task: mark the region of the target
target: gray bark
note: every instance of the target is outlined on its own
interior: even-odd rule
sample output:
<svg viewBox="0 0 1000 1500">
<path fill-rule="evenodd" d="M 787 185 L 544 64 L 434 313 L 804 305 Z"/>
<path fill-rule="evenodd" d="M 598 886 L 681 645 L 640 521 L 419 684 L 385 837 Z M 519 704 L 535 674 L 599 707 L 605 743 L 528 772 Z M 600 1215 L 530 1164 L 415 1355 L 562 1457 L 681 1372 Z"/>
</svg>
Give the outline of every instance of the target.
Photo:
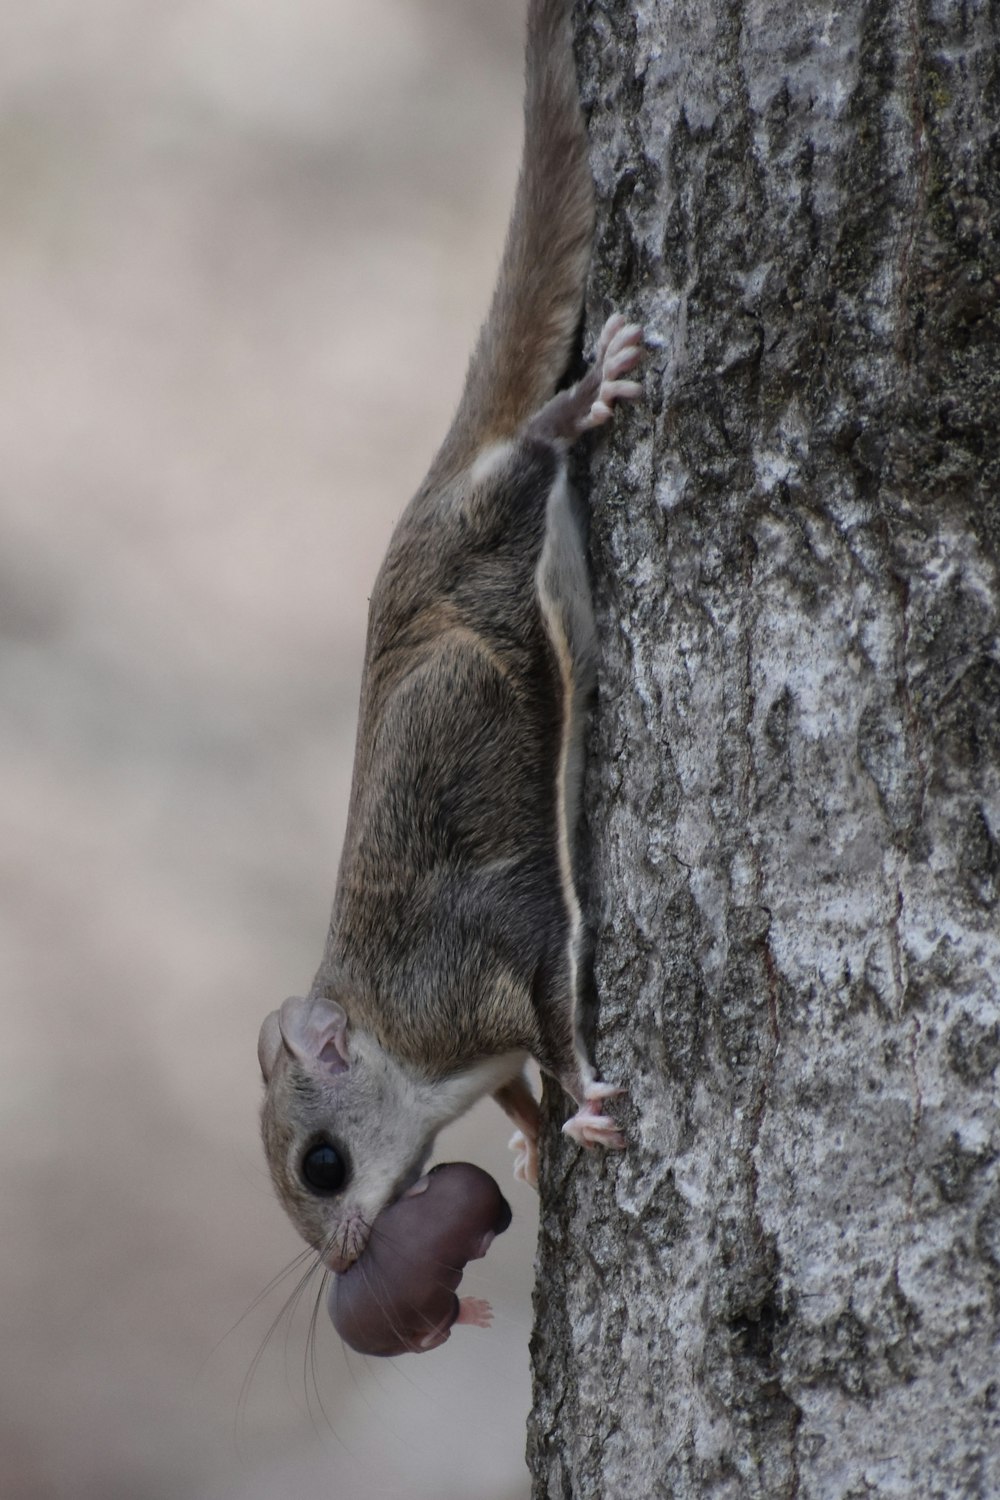
<svg viewBox="0 0 1000 1500">
<path fill-rule="evenodd" d="M 552 1098 L 544 1165 L 529 1454 L 537 1497 L 1000 1496 L 1000 1151 L 995 1070 L 1000 1059 L 1000 453 L 995 418 L 1000 382 L 1000 9 L 974 0 L 752 0 L 586 1 L 578 45 L 602 207 L 588 324 L 619 304 L 663 340 L 648 364 L 646 409 L 623 415 L 591 464 L 592 553 L 603 657 L 586 792 L 599 1009 L 593 1036 L 602 1076 L 627 1084 L 628 1153 L 601 1161 L 558 1137 L 563 1102 Z"/>
</svg>

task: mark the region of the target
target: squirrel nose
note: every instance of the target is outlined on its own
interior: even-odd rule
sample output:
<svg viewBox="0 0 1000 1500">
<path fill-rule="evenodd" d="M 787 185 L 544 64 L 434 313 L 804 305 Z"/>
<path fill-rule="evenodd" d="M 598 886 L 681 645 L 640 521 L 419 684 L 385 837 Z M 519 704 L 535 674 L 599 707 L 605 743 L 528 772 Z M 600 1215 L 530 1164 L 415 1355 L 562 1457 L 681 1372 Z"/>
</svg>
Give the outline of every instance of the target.
<svg viewBox="0 0 1000 1500">
<path fill-rule="evenodd" d="M 366 1248 L 371 1228 L 361 1215 L 355 1214 L 345 1220 L 322 1256 L 323 1264 L 338 1275 L 348 1271 Z"/>
</svg>

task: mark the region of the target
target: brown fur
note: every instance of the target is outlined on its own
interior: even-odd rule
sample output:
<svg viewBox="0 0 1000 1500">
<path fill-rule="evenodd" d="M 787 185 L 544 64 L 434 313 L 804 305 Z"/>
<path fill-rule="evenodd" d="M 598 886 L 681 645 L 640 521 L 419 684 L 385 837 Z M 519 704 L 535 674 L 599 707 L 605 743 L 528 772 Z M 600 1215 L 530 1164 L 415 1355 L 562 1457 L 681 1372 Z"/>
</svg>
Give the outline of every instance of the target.
<svg viewBox="0 0 1000 1500">
<path fill-rule="evenodd" d="M 473 355 L 457 415 L 426 480 L 396 530 L 372 594 L 348 824 L 326 950 L 309 997 L 265 1021 L 260 1048 L 265 1079 L 264 1140 L 275 1185 L 298 1228 L 339 1269 L 352 1260 L 378 1213 L 419 1171 L 439 1126 L 491 1090 L 522 1125 L 531 1120 L 519 1071 L 530 1053 L 582 1102 L 591 1070 L 578 1051 L 575 1030 L 579 911 L 566 858 L 577 790 L 581 709 L 591 674 L 592 637 L 583 548 L 568 507 L 565 448 L 584 427 L 601 374 L 547 407 L 569 357 L 580 312 L 592 231 L 592 188 L 572 57 L 568 0 L 530 0 L 524 158 L 491 312 Z M 302 1153 L 318 1140 L 334 1146 L 349 1168 L 343 1192 L 317 1197 L 301 1179 Z"/>
<path fill-rule="evenodd" d="M 537 0 L 529 6 L 527 21 L 525 115 L 525 146 L 512 214 L 491 307 L 474 352 L 455 419 L 428 476 L 435 483 L 470 464 L 486 445 L 514 435 L 552 394 L 567 365 L 578 323 L 593 234 L 593 188 L 573 55 L 568 0 Z"/>
</svg>

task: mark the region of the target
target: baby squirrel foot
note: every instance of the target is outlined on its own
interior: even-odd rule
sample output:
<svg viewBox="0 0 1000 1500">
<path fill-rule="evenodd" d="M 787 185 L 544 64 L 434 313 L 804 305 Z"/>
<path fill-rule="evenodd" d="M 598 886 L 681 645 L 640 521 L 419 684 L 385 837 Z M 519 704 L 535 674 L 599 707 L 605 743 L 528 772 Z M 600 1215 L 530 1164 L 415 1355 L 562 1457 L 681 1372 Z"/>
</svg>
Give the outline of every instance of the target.
<svg viewBox="0 0 1000 1500">
<path fill-rule="evenodd" d="M 493 1324 L 493 1313 L 491 1305 L 487 1300 L 475 1298 L 465 1297 L 459 1300 L 459 1311 L 455 1320 L 456 1324 L 460 1324 L 488 1328 Z"/>
<path fill-rule="evenodd" d="M 538 1151 L 537 1138 L 533 1139 L 519 1129 L 512 1134 L 509 1143 L 509 1149 L 514 1153 L 513 1174 L 515 1180 L 520 1180 L 537 1189 L 538 1183 Z"/>
<path fill-rule="evenodd" d="M 587 1148 L 599 1145 L 609 1149 L 622 1150 L 626 1145 L 626 1139 L 616 1121 L 602 1113 L 602 1101 L 623 1094 L 624 1090 L 613 1085 L 594 1080 L 586 1085 L 584 1093 L 585 1101 L 574 1115 L 562 1127 L 564 1134 Z"/>
</svg>

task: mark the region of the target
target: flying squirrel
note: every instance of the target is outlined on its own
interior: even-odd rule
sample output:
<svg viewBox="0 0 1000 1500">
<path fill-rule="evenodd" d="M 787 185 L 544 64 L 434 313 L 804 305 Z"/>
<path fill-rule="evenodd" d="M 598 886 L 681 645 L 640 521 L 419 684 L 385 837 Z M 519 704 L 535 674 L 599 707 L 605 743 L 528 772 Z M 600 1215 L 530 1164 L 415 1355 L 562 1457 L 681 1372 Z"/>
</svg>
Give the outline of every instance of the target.
<svg viewBox="0 0 1000 1500">
<path fill-rule="evenodd" d="M 593 230 L 593 189 L 572 49 L 571 0 L 528 0 L 524 151 L 510 224 L 488 318 L 479 336 L 454 421 L 425 479 L 394 532 L 371 596 L 351 797 L 326 950 L 308 996 L 289 999 L 263 1021 L 257 1053 L 266 1086 L 261 1129 L 273 1184 L 297 1229 L 331 1270 L 342 1273 L 361 1255 L 376 1217 L 419 1179 L 439 1130 L 489 1092 L 514 1122 L 515 1175 L 536 1182 L 539 1111 L 523 1069 L 531 1056 L 579 1106 L 563 1130 L 581 1144 L 622 1148 L 625 1140 L 603 1101 L 621 1091 L 598 1080 L 578 1030 L 584 925 L 573 872 L 585 715 L 594 677 L 595 635 L 583 541 L 567 476 L 567 450 L 579 436 L 609 420 L 614 404 L 642 394 L 629 375 L 642 355 L 642 329 L 616 314 L 604 325 L 592 364 L 575 386 L 556 392 L 571 356 L 580 319 Z"/>
</svg>

